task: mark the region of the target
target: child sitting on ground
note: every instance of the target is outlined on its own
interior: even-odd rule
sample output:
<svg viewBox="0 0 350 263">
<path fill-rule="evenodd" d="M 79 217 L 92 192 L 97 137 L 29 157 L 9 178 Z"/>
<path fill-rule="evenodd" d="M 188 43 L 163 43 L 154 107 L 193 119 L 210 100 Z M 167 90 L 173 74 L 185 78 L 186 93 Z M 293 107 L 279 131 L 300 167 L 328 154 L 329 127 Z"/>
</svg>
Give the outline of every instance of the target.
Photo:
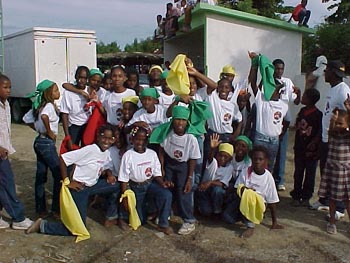
<svg viewBox="0 0 350 263">
<path fill-rule="evenodd" d="M 262 146 L 255 146 L 250 153 L 252 160 L 252 166 L 249 168 L 237 178 L 235 185 L 236 190 L 242 183 L 243 185 L 243 192 L 250 189 L 254 191 L 270 209 L 271 213 L 272 221 L 271 229 L 281 229 L 284 227 L 277 223 L 276 209 L 276 205 L 279 201 L 277 191 L 272 174 L 266 168 L 268 161 L 268 153 L 266 148 Z M 233 224 L 242 219 L 246 225 L 248 229 L 241 234 L 241 237 L 248 238 L 253 235 L 255 224 L 250 220 L 241 214 L 245 213 L 241 208 L 241 199 L 236 191 L 234 193 L 234 201 L 228 205 L 223 215 L 224 220 L 228 223 Z M 261 221 L 263 217 L 264 207 L 260 208 L 258 202 L 255 204 L 248 204 L 254 211 L 260 209 L 259 221 Z M 242 191 L 239 195 L 243 197 L 243 196 Z"/>
<path fill-rule="evenodd" d="M 210 146 L 211 148 L 209 154 L 205 171 L 201 182 L 198 188 L 198 196 L 199 210 L 201 214 L 207 216 L 211 215 L 218 216 L 221 214 L 226 193 L 226 190 L 232 177 L 233 167 L 231 162 L 233 154 L 233 146 L 228 143 L 221 143 L 219 140 L 219 135 L 213 134 L 211 137 Z M 216 154 L 217 149 L 218 147 L 218 151 Z"/>
<path fill-rule="evenodd" d="M 130 189 L 135 193 L 136 199 L 136 209 L 139 217 L 142 224 L 146 223 L 146 196 L 152 196 L 154 203 L 159 214 L 159 230 L 168 235 L 172 234 L 173 230 L 169 225 L 168 218 L 170 217 L 171 209 L 172 197 L 171 193 L 168 189 L 172 184 L 163 180 L 161 166 L 157 154 L 152 150 L 147 148 L 148 137 L 149 135 L 148 130 L 141 127 L 134 127 L 132 133 L 133 149 L 128 150 L 122 157 L 118 179 L 121 183 L 121 190 L 122 194 L 126 191 L 129 185 Z M 128 199 L 123 197 L 123 208 L 128 212 Z M 125 229 L 125 223 L 121 226 Z"/>
<path fill-rule="evenodd" d="M 300 111 L 297 116 L 295 128 L 296 127 L 294 150 L 294 188 L 290 193 L 293 199 L 292 205 L 297 206 L 301 205 L 309 207 L 310 205 L 309 201 L 312 197 L 314 191 L 316 171 L 318 162 L 319 155 L 318 154 L 319 148 L 318 146 L 321 140 L 322 126 L 322 113 L 315 105 L 320 98 L 320 94 L 318 90 L 314 89 L 306 89 L 303 95 L 301 102 L 305 106 Z"/>
<path fill-rule="evenodd" d="M 337 229 L 335 224 L 336 220 L 335 216 L 336 212 L 336 201 L 343 201 L 348 214 L 350 216 L 350 174 L 349 170 L 350 156 L 350 135 L 349 131 L 350 123 L 350 105 L 349 94 L 347 99 L 344 103 L 348 111 L 334 109 L 333 114 L 329 128 L 329 142 L 328 140 L 329 150 L 326 165 L 323 171 L 321 178 L 320 186 L 318 194 L 320 198 L 324 198 L 329 197 L 329 206 L 330 216 L 329 223 L 327 223 L 327 232 L 330 234 L 337 234 Z"/>
</svg>

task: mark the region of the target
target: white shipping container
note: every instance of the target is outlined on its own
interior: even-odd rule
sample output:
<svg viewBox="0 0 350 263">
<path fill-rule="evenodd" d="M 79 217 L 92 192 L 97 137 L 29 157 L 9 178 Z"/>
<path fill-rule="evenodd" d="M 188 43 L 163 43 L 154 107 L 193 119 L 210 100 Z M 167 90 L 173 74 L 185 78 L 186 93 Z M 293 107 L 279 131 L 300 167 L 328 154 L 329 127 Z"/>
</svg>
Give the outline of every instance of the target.
<svg viewBox="0 0 350 263">
<path fill-rule="evenodd" d="M 52 28 L 34 27 L 20 32 L 5 36 L 4 41 L 4 59 L 5 63 L 4 72 L 11 80 L 12 85 L 11 98 L 12 114 L 15 121 L 20 121 L 24 113 L 24 108 L 30 106 L 30 101 L 24 98 L 27 94 L 35 90 L 36 85 L 44 79 L 49 79 L 57 83 L 60 88 L 64 82 L 73 82 L 76 68 L 82 64 L 90 68 L 96 67 L 96 40 L 95 31 L 87 30 L 62 29 Z"/>
</svg>

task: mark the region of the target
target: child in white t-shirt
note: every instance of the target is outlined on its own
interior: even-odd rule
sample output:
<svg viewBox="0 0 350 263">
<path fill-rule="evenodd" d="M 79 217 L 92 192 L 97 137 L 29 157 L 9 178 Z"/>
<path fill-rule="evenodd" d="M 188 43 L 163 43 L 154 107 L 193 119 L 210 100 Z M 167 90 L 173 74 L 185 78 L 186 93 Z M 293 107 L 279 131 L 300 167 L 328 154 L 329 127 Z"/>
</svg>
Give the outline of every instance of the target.
<svg viewBox="0 0 350 263">
<path fill-rule="evenodd" d="M 271 173 L 265 168 L 268 161 L 268 152 L 266 148 L 262 146 L 255 146 L 251 152 L 252 162 L 252 166 L 247 169 L 246 172 L 241 174 L 236 180 L 235 187 L 236 189 L 240 184 L 244 184 L 243 189 L 251 189 L 261 196 L 265 204 L 270 208 L 272 221 L 271 229 L 281 229 L 284 227 L 277 223 L 276 210 L 276 205 L 279 201 L 276 187 Z M 241 200 L 236 191 L 234 193 L 234 201 L 228 205 L 223 215 L 225 221 L 232 224 L 242 219 L 248 228 L 240 236 L 247 238 L 253 234 L 255 225 L 241 214 L 240 205 Z"/>
<path fill-rule="evenodd" d="M 233 167 L 231 162 L 233 153 L 233 146 L 228 143 L 220 143 L 219 139 L 219 135 L 214 134 L 211 136 L 210 147 L 211 147 L 208 158 L 205 171 L 201 182 L 198 188 L 198 196 L 199 210 L 202 215 L 208 216 L 213 214 L 216 216 L 220 215 L 222 211 L 224 200 L 226 194 L 226 190 L 232 177 Z M 218 151 L 216 154 L 217 149 L 218 147 Z"/>
<path fill-rule="evenodd" d="M 125 128 L 133 117 L 135 113 L 138 109 L 139 97 L 137 96 L 130 96 L 122 99 L 122 120 L 119 124 L 118 126 L 122 129 L 122 135 L 125 139 L 125 145 L 126 149 L 130 149 L 133 148 L 132 143 L 131 136 L 129 130 Z"/>
<path fill-rule="evenodd" d="M 59 113 L 54 101 L 60 98 L 60 93 L 57 85 L 53 82 L 49 80 L 44 80 L 38 84 L 35 92 L 28 97 L 34 98 L 32 109 L 31 111 L 34 122 L 34 127 L 38 134 L 34 142 L 34 148 L 37 158 L 37 169 L 35 183 L 35 202 L 36 212 L 40 217 L 45 216 L 47 212 L 45 192 L 45 184 L 47 181 L 47 171 L 49 167 L 53 178 L 52 205 L 51 212 L 57 216 L 60 214 L 59 203 L 60 184 L 61 176 L 59 163 L 59 159 L 55 145 L 58 132 Z"/>
<path fill-rule="evenodd" d="M 159 92 L 160 97 L 159 98 L 159 105 L 161 105 L 166 109 L 168 109 L 171 104 L 173 103 L 175 96 L 175 95 L 171 89 L 169 87 L 166 81 L 166 79 L 169 73 L 169 71 L 164 71 L 161 75 L 161 82 L 162 90 L 163 91 Z"/>
<path fill-rule="evenodd" d="M 63 180 L 68 177 L 67 170 L 67 166 L 75 163 L 75 168 L 68 187 L 84 224 L 86 224 L 89 196 L 97 194 L 108 194 L 106 220 L 112 220 L 118 218 L 117 209 L 117 201 L 120 190 L 119 184 L 114 180 L 113 175 L 109 175 L 105 178 L 101 177 L 105 165 L 109 160 L 109 154 L 107 150 L 115 142 L 114 129 L 111 125 L 100 126 L 96 144 L 89 145 L 77 150 L 68 152 L 60 156 L 61 175 Z M 62 222 L 50 222 L 40 218 L 27 230 L 27 234 L 38 232 L 51 235 L 71 236 L 72 234 Z"/>
<path fill-rule="evenodd" d="M 150 142 L 153 143 L 160 143 L 159 159 L 167 181 L 170 181 L 174 183 L 174 200 L 177 204 L 179 215 L 183 218 L 184 222 L 178 233 L 182 235 L 189 234 L 195 230 L 195 222 L 196 220 L 193 215 L 193 191 L 192 193 L 193 176 L 196 162 L 201 156 L 197 140 L 195 136 L 188 132 L 195 133 L 197 130 L 192 131 L 192 127 L 188 121 L 190 113 L 188 108 L 180 106 L 174 106 L 171 121 L 160 126 L 152 132 Z"/>
<path fill-rule="evenodd" d="M 73 144 L 80 145 L 83 134 L 88 120 L 90 116 L 90 112 L 85 110 L 84 107 L 87 102 L 86 96 L 70 91 L 64 89 L 62 96 L 61 104 L 60 108 L 62 119 L 63 128 L 67 142 L 67 146 L 68 150 L 72 150 Z M 87 95 L 88 91 L 86 86 L 89 75 L 89 69 L 84 66 L 79 66 L 76 71 L 75 75 L 76 83 L 75 87 L 78 89 L 84 91 Z"/>
<path fill-rule="evenodd" d="M 133 149 L 128 150 L 122 157 L 118 179 L 121 183 L 121 190 L 122 194 L 127 190 L 128 186 L 135 193 L 136 201 L 136 209 L 141 222 L 144 224 L 147 218 L 146 213 L 146 196 L 152 196 L 152 200 L 154 203 L 159 214 L 159 230 L 169 235 L 173 233 L 172 229 L 169 225 L 168 219 L 171 212 L 172 194 L 168 189 L 172 184 L 163 180 L 161 166 L 157 154 L 152 150 L 147 148 L 148 137 L 149 135 L 147 130 L 141 127 L 134 127 L 132 131 L 131 130 L 133 145 Z M 128 211 L 128 202 L 127 198 L 123 198 L 123 206 L 126 211 Z M 122 218 L 126 217 L 124 212 Z M 125 221 L 122 227 L 123 229 L 125 226 Z"/>
<path fill-rule="evenodd" d="M 135 91 L 130 89 L 125 88 L 124 83 L 127 80 L 125 68 L 121 66 L 116 66 L 111 69 L 112 87 L 112 91 L 106 95 L 104 101 L 102 102 L 104 110 L 102 110 L 105 115 L 106 113 L 107 119 L 107 123 L 114 125 L 118 125 L 122 118 L 122 99 L 126 97 L 132 96 L 136 96 Z"/>
</svg>

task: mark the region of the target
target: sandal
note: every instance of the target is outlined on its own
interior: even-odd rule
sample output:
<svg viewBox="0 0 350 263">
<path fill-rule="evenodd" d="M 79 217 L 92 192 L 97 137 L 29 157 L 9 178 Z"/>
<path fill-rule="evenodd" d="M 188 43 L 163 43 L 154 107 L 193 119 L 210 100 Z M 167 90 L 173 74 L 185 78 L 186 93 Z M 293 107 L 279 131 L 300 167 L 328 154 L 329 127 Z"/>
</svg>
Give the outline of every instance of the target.
<svg viewBox="0 0 350 263">
<path fill-rule="evenodd" d="M 327 233 L 332 234 L 337 234 L 337 229 L 335 224 L 333 224 L 327 223 Z"/>
</svg>

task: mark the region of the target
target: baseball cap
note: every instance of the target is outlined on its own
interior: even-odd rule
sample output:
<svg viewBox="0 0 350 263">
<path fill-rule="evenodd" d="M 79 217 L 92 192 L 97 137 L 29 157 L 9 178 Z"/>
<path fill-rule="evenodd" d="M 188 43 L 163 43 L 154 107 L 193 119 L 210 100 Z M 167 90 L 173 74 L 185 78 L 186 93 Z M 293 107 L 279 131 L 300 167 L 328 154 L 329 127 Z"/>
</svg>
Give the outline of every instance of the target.
<svg viewBox="0 0 350 263">
<path fill-rule="evenodd" d="M 327 68 L 332 69 L 332 70 L 337 76 L 341 78 L 346 77 L 345 69 L 345 65 L 339 60 L 333 60 L 324 65 L 327 65 Z"/>
</svg>

